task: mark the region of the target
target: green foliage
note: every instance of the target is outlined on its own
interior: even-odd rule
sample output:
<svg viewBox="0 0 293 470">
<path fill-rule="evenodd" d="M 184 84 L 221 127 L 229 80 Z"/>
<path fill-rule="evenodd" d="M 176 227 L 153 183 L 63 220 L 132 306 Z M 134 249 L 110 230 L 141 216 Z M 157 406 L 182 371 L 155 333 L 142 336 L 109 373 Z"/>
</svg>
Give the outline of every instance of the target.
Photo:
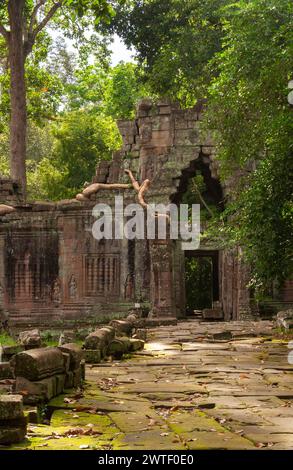
<svg viewBox="0 0 293 470">
<path fill-rule="evenodd" d="M 90 181 L 95 173 L 96 164 L 101 160 L 109 159 L 113 150 L 118 149 L 121 145 L 121 138 L 115 122 L 109 117 L 93 114 L 87 111 L 75 111 L 64 115 L 63 119 L 53 128 L 53 132 L 55 139 L 54 146 L 51 157 L 42 159 L 38 165 L 34 165 L 28 175 L 28 183 L 31 190 L 30 197 L 35 197 L 39 196 L 55 200 L 69 197 L 73 197 L 76 193 L 80 191 L 86 181 Z"/>
<path fill-rule="evenodd" d="M 107 79 L 104 96 L 105 102 L 105 112 L 109 115 L 116 119 L 130 119 L 135 117 L 135 109 L 137 102 L 141 99 L 151 94 L 147 87 L 140 84 L 139 79 L 140 71 L 139 73 L 139 68 L 136 64 L 120 62 L 118 65 L 110 69 Z"/>
<path fill-rule="evenodd" d="M 233 204 L 227 209 L 224 215 L 227 225 L 220 230 L 229 243 L 238 243 L 243 247 L 245 256 L 252 267 L 252 276 L 251 283 L 260 290 L 265 290 L 273 279 L 281 282 L 292 274 L 292 148 L 293 120 L 292 111 L 287 102 L 288 84 L 293 68 L 292 3 L 285 0 L 255 0 L 251 2 L 241 1 L 226 11 L 224 51 L 216 55 L 209 67 L 217 70 L 217 75 L 209 88 L 208 126 L 215 129 L 223 175 L 231 175 L 236 167 L 242 167 L 245 175 L 235 192 Z"/>
<path fill-rule="evenodd" d="M 212 290 L 212 260 L 206 256 L 201 258 L 185 258 L 185 271 L 186 293 L 186 303 L 187 311 L 192 312 L 197 309 L 210 308 L 212 304 L 213 295 Z"/>
<path fill-rule="evenodd" d="M 190 0 L 182 2 L 182 0 L 134 0 L 117 7 L 116 15 L 113 19 L 111 28 L 123 38 L 128 46 L 134 46 L 137 52 L 137 57 L 144 72 L 145 78 L 155 93 L 177 99 L 185 106 L 192 106 L 198 97 L 204 97 L 206 92 L 205 84 L 209 78 L 208 62 L 221 47 L 222 28 L 220 16 L 220 10 L 222 6 L 227 4 L 228 0 Z"/>
<path fill-rule="evenodd" d="M 144 79 L 154 91 L 177 99 L 185 106 L 193 105 L 198 97 L 208 97 L 207 127 L 214 130 L 223 179 L 234 177 L 233 203 L 228 205 L 224 214 L 220 215 L 215 212 L 214 230 L 210 229 L 210 234 L 224 245 L 241 244 L 245 256 L 252 266 L 252 284 L 260 290 L 264 289 L 274 280 L 281 281 L 292 274 L 292 154 L 293 116 L 287 101 L 288 81 L 292 79 L 293 61 L 293 3 L 288 0 L 241 0 L 237 2 L 227 0 L 209 1 L 191 0 L 184 2 L 177 0 L 133 0 L 119 7 L 117 16 L 113 19 L 111 28 L 122 36 L 128 45 L 136 48 L 138 59 L 144 73 Z M 245 176 L 237 183 L 239 166 Z M 188 187 L 188 193 L 192 198 L 192 188 Z"/>
<path fill-rule="evenodd" d="M 15 346 L 17 344 L 14 338 L 10 336 L 7 332 L 1 332 L 0 330 L 0 346 Z"/>
</svg>

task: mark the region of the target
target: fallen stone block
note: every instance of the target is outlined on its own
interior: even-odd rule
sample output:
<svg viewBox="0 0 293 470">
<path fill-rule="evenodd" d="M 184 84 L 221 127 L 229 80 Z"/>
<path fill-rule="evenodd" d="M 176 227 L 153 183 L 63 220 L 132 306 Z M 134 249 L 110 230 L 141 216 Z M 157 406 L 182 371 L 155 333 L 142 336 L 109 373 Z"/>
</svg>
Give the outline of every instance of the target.
<svg viewBox="0 0 293 470">
<path fill-rule="evenodd" d="M 91 364 L 100 363 L 101 359 L 101 351 L 98 349 L 94 350 L 86 349 L 88 350 L 84 350 L 84 356 L 85 362 Z"/>
<path fill-rule="evenodd" d="M 21 395 L 0 395 L 0 444 L 9 444 L 16 443 L 21 441 L 25 438 L 27 426 L 27 420 L 24 415 L 23 408 L 23 399 Z"/>
<path fill-rule="evenodd" d="M 147 339 L 147 330 L 143 328 L 138 328 L 133 336 L 133 338 L 143 340 L 145 342 Z"/>
<path fill-rule="evenodd" d="M 41 342 L 42 342 L 40 333 L 38 329 L 34 329 L 32 330 L 28 330 L 20 332 L 19 337 L 20 344 L 26 348 L 26 349 L 39 348 L 41 347 Z"/>
<path fill-rule="evenodd" d="M 73 371 L 73 387 L 76 388 L 80 387 L 82 382 L 82 380 L 81 369 L 80 368 Z"/>
<path fill-rule="evenodd" d="M 100 331 L 104 331 L 108 332 L 109 339 L 112 340 L 115 338 L 115 330 L 112 326 L 108 325 L 106 326 L 105 326 L 101 328 L 100 327 Z"/>
<path fill-rule="evenodd" d="M 24 404 L 33 404 L 45 402 L 57 395 L 57 381 L 56 376 L 52 376 L 38 381 L 31 381 L 23 377 L 17 377 L 15 385 L 15 391 L 23 396 L 23 400 Z"/>
<path fill-rule="evenodd" d="M 70 354 L 63 352 L 62 352 L 64 363 L 64 370 L 66 374 L 70 369 Z"/>
<path fill-rule="evenodd" d="M 55 376 L 56 378 L 56 395 L 59 395 L 63 393 L 65 386 L 65 374 L 59 374 Z"/>
<path fill-rule="evenodd" d="M 108 348 L 108 355 L 113 356 L 117 358 L 121 358 L 124 354 L 130 351 L 131 347 L 130 339 L 127 337 L 122 337 L 121 335 L 121 337 L 114 339 L 110 344 Z"/>
<path fill-rule="evenodd" d="M 134 338 L 131 338 L 129 339 L 130 343 L 130 351 L 133 352 L 144 349 L 144 344 L 145 344 L 143 340 Z"/>
<path fill-rule="evenodd" d="M 70 370 L 74 370 L 80 367 L 80 363 L 82 358 L 82 352 L 81 348 L 77 345 L 73 343 L 68 343 L 58 347 L 62 352 L 62 353 L 66 353 L 69 354 L 70 358 Z"/>
<path fill-rule="evenodd" d="M 86 363 L 84 359 L 82 359 L 80 364 L 81 372 L 81 376 L 83 381 L 85 380 L 86 370 Z"/>
<path fill-rule="evenodd" d="M 11 366 L 10 362 L 4 362 L 0 363 L 0 380 L 5 379 L 13 379 L 14 377 L 14 372 L 12 367 Z"/>
<path fill-rule="evenodd" d="M 221 308 L 217 307 L 218 308 L 204 309 L 202 312 L 202 316 L 204 320 L 222 320 L 224 316 L 223 317 L 223 312 Z"/>
<path fill-rule="evenodd" d="M 138 320 L 138 317 L 134 314 L 130 314 L 126 317 L 125 321 L 131 324 L 133 328 L 135 326 Z"/>
<path fill-rule="evenodd" d="M 65 389 L 69 389 L 73 388 L 73 373 L 74 372 L 70 371 L 65 375 Z"/>
<path fill-rule="evenodd" d="M 35 424 L 41 424 L 42 422 L 42 417 L 38 407 L 35 407 L 30 409 L 25 412 L 27 419 L 28 423 Z"/>
<path fill-rule="evenodd" d="M 5 427 L 2 427 L 0 423 L 0 444 L 4 445 L 5 444 L 7 445 L 20 442 L 24 440 L 26 435 L 26 427 L 9 427 L 5 425 Z"/>
<path fill-rule="evenodd" d="M 287 310 L 278 312 L 276 319 L 277 323 L 277 325 L 279 328 L 283 328 L 287 330 L 292 329 L 293 327 L 293 309 L 289 309 Z"/>
<path fill-rule="evenodd" d="M 102 356 L 103 356 L 111 340 L 112 334 L 112 333 L 105 328 L 104 329 L 100 329 L 95 331 L 86 337 L 84 345 L 85 350 L 86 349 L 92 350 L 99 349 L 101 352 Z"/>
<path fill-rule="evenodd" d="M 132 323 L 129 322 L 125 320 L 112 320 L 110 323 L 110 324 L 115 330 L 117 336 L 130 336 L 132 332 L 133 328 Z"/>
<path fill-rule="evenodd" d="M 0 395 L 0 421 L 7 420 L 14 420 L 23 417 L 23 399 L 21 395 Z"/>
<path fill-rule="evenodd" d="M 25 351 L 20 353 L 15 356 L 15 376 L 18 377 L 20 376 L 32 381 L 37 381 L 55 374 L 59 374 L 64 372 L 64 361 L 62 353 L 58 348 L 42 348 L 38 349 L 34 349 Z"/>
</svg>

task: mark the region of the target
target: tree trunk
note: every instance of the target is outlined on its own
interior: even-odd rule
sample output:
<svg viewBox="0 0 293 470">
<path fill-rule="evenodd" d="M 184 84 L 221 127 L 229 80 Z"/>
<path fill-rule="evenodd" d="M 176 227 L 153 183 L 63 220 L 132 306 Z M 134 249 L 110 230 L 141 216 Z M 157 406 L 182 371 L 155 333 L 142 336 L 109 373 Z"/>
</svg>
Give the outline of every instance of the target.
<svg viewBox="0 0 293 470">
<path fill-rule="evenodd" d="M 25 62 L 23 40 L 23 13 L 25 0 L 9 0 L 8 4 L 8 8 L 10 27 L 9 44 L 10 82 L 11 113 L 10 126 L 10 170 L 12 178 L 21 184 L 22 190 L 25 196 L 26 188 L 26 143 L 27 121 L 26 96 L 25 71 Z"/>
</svg>

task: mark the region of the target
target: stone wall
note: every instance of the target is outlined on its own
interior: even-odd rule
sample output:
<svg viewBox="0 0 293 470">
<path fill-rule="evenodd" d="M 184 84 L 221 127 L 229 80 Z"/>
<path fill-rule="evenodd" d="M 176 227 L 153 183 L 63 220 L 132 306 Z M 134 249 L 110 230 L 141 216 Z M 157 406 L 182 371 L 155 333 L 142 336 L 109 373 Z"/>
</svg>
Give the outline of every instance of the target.
<svg viewBox="0 0 293 470">
<path fill-rule="evenodd" d="M 10 325 L 19 328 L 33 326 L 48 327 L 91 323 L 104 317 L 107 322 L 114 315 L 123 315 L 137 303 L 150 310 L 151 318 L 172 319 L 185 315 L 184 256 L 179 242 L 167 240 L 109 240 L 95 241 L 91 232 L 94 221 L 92 210 L 97 202 L 102 202 L 114 207 L 114 195 L 124 195 L 124 204 L 136 202 L 136 194 L 133 189 L 109 191 L 100 191 L 84 203 L 73 200 L 54 203 L 21 203 L 15 187 L 14 205 L 19 210 L 0 219 L 0 315 L 9 317 Z M 166 101 L 160 101 L 154 105 L 148 100 L 144 100 L 138 108 L 136 121 L 118 121 L 124 147 L 114 153 L 112 162 L 101 162 L 98 166 L 92 182 L 111 183 L 128 183 L 129 179 L 123 170 L 131 169 L 138 180 L 151 179 L 151 187 L 147 195 L 148 202 L 180 202 L 181 196 L 187 188 L 188 178 L 199 172 L 203 174 L 209 191 L 220 206 L 229 191 L 229 187 L 221 186 L 218 179 L 218 165 L 211 137 L 201 129 L 204 103 L 200 102 L 192 109 L 184 111 Z M 219 268 L 221 287 L 220 301 L 226 318 L 240 318 L 243 313 L 249 312 L 249 295 L 246 287 L 246 271 L 237 253 L 221 253 Z M 1 188 L 4 183 L 0 180 L 0 197 L 3 192 Z M 5 200 L 5 193 L 1 202 L 10 202 Z"/>
</svg>

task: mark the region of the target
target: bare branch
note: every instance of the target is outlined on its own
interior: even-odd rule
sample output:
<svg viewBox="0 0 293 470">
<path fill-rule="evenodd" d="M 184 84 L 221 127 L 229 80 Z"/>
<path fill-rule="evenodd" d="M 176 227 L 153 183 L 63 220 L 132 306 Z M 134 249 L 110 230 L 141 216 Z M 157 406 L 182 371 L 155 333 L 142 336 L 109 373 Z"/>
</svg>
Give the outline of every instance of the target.
<svg viewBox="0 0 293 470">
<path fill-rule="evenodd" d="M 58 9 L 62 6 L 63 0 L 59 0 L 61 1 L 54 3 L 54 4 L 43 19 L 40 22 L 32 31 L 29 31 L 28 38 L 24 45 L 25 57 L 27 57 L 30 53 L 31 52 L 35 42 L 37 36 L 39 32 L 43 30 Z M 31 19 L 30 27 L 29 28 L 33 27 L 34 23 L 33 14 L 36 17 L 37 12 L 41 6 L 45 3 L 46 0 L 40 0 L 40 1 L 36 6 L 33 12 Z"/>
<path fill-rule="evenodd" d="M 45 4 L 47 0 L 40 0 L 35 6 L 32 13 L 29 26 L 29 34 L 32 34 L 33 32 L 33 28 L 36 21 L 37 14 L 42 5 L 44 5 Z"/>
<path fill-rule="evenodd" d="M 7 41 L 8 41 L 9 35 L 9 33 L 1 23 L 0 24 L 0 33 L 6 40 Z"/>
<path fill-rule="evenodd" d="M 198 187 L 195 182 L 193 182 L 193 186 L 200 200 L 204 206 L 207 210 L 211 217 L 215 216 L 214 215 L 214 214 L 204 199 Z"/>
<path fill-rule="evenodd" d="M 58 9 L 62 6 L 63 0 L 60 1 L 55 3 L 54 4 L 48 12 L 47 14 L 42 20 L 36 27 L 32 33 L 33 39 L 34 41 L 36 37 L 39 32 L 43 29 L 44 29 L 50 20 L 54 15 Z"/>
</svg>

